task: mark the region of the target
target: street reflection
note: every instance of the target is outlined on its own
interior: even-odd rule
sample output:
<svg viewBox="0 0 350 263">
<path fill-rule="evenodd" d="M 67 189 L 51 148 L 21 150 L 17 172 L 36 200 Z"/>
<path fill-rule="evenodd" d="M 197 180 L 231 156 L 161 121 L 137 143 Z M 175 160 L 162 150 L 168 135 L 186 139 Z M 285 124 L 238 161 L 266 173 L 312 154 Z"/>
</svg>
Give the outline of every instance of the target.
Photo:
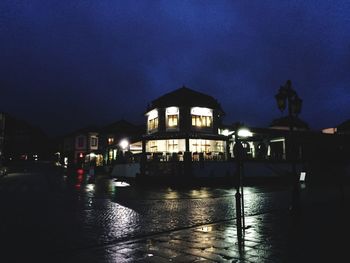
<svg viewBox="0 0 350 263">
<path fill-rule="evenodd" d="M 114 181 L 113 183 L 114 187 L 128 187 L 131 185 L 126 182 L 118 181 Z"/>
<path fill-rule="evenodd" d="M 170 187 L 169 189 L 168 187 L 167 192 L 165 192 L 164 197 L 166 199 L 175 199 L 179 198 L 179 194 L 178 191 L 174 190 L 173 191 Z"/>
<path fill-rule="evenodd" d="M 143 187 L 134 185 L 108 178 L 96 178 L 94 183 L 90 183 L 85 172 L 77 171 L 75 188 L 84 199 L 83 224 L 85 228 L 91 228 L 96 235 L 97 243 L 116 242 L 124 238 L 129 238 L 153 234 L 176 229 L 191 228 L 185 236 L 181 237 L 174 235 L 171 244 L 187 247 L 197 253 L 221 253 L 222 260 L 237 253 L 237 232 L 235 224 L 235 220 L 220 227 L 216 226 L 213 222 L 220 222 L 235 219 L 235 188 L 215 188 L 205 187 L 187 188 L 165 187 Z M 281 195 L 278 191 L 272 193 L 255 187 L 244 187 L 245 229 L 240 253 L 246 253 L 254 244 L 255 240 L 261 240 L 262 224 L 256 217 L 252 218 L 250 216 L 279 206 L 282 199 L 272 198 Z M 115 253 L 105 253 L 107 261 L 118 261 L 121 254 Z M 151 244 L 144 244 L 147 249 L 158 249 Z M 153 252 L 144 255 L 152 259 Z M 225 243 L 228 247 L 221 247 Z M 132 260 L 132 254 L 128 259 Z"/>
<path fill-rule="evenodd" d="M 76 182 L 75 187 L 78 189 L 80 189 L 82 184 L 83 184 L 84 178 L 84 170 L 82 169 L 78 169 L 76 173 Z"/>
<path fill-rule="evenodd" d="M 87 184 L 85 188 L 87 192 L 95 192 L 95 185 L 93 184 Z"/>
<path fill-rule="evenodd" d="M 198 189 L 189 191 L 189 196 L 192 198 L 207 198 L 211 197 L 211 194 L 208 188 L 203 187 L 203 188 Z"/>
</svg>

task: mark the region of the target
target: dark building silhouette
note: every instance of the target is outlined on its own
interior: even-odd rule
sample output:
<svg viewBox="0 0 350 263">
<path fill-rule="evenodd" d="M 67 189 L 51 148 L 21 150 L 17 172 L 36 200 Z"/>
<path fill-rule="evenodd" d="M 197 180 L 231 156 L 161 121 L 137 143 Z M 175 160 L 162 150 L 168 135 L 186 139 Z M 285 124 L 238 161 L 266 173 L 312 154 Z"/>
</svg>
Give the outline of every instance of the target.
<svg viewBox="0 0 350 263">
<path fill-rule="evenodd" d="M 297 117 L 293 116 L 286 116 L 284 117 L 283 117 L 273 120 L 270 125 L 270 128 L 285 130 L 289 130 L 292 125 L 293 129 L 294 130 L 298 130 L 300 131 L 305 130 L 303 131 L 310 130 L 309 125 L 304 121 Z"/>
<path fill-rule="evenodd" d="M 16 118 L 6 113 L 1 113 L 0 129 L 1 131 L 0 140 L 0 144 L 2 156 L 5 162 L 21 160 L 33 160 L 35 161 L 45 159 L 45 160 L 50 158 L 49 140 L 46 134 L 40 128 L 30 124 L 26 121 Z"/>
<path fill-rule="evenodd" d="M 336 127 L 336 132 L 340 134 L 350 134 L 350 120 L 347 120 L 343 122 Z"/>
</svg>

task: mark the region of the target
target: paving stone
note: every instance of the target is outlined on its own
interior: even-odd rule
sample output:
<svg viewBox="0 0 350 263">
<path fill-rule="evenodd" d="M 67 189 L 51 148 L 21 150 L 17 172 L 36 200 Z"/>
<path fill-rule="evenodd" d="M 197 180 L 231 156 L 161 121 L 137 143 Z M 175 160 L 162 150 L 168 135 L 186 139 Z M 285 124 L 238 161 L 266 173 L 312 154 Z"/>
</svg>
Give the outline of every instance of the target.
<svg viewBox="0 0 350 263">
<path fill-rule="evenodd" d="M 350 220 L 348 214 L 350 206 L 337 204 L 333 189 L 323 188 L 313 200 L 303 211 L 299 221 L 293 219 L 287 211 L 290 194 L 289 189 L 277 192 L 254 192 L 254 188 L 248 188 L 245 197 L 246 226 L 252 226 L 245 230 L 243 247 L 240 254 L 237 245 L 237 236 L 235 216 L 235 206 L 232 189 L 225 189 L 227 196 L 219 194 L 214 198 L 192 198 L 189 191 L 177 191 L 185 196 L 169 199 L 163 197 L 170 192 L 164 189 L 162 193 L 153 190 L 141 195 L 134 189 L 127 190 L 117 189 L 118 193 L 73 191 L 75 193 L 63 192 L 60 195 L 29 186 L 26 190 L 26 198 L 19 198 L 9 195 L 2 184 L 1 188 L 0 211 L 7 211 L 0 216 L 0 240 L 3 245 L 2 253 L 7 255 L 1 258 L 1 262 L 8 262 L 7 253 L 13 258 L 12 262 L 36 262 L 29 259 L 39 259 L 39 251 L 46 251 L 48 256 L 52 255 L 52 259 L 45 262 L 148 262 L 169 261 L 181 256 L 197 262 L 290 262 L 342 262 L 341 257 L 347 254 L 346 243 L 342 244 L 342 238 L 347 237 L 350 232 L 348 224 Z M 30 198 L 30 190 L 42 192 Z M 332 217 L 329 216 L 328 211 L 332 211 Z M 61 256 L 56 256 L 61 251 Z"/>
<path fill-rule="evenodd" d="M 229 262 L 229 260 L 224 258 L 225 257 L 212 253 L 206 252 L 202 250 L 196 249 L 188 249 L 184 250 L 184 254 L 185 253 L 199 257 L 207 259 L 214 261 L 221 262 Z"/>
<path fill-rule="evenodd" d="M 152 256 L 150 256 L 143 258 L 142 262 L 157 263 L 167 263 L 171 262 L 170 260 L 156 255 Z"/>
<path fill-rule="evenodd" d="M 226 258 L 233 259 L 239 259 L 241 256 L 239 252 L 238 248 L 234 249 L 223 249 L 211 247 L 211 248 L 205 250 L 205 252 L 213 253 Z"/>
<path fill-rule="evenodd" d="M 172 259 L 172 262 L 195 262 L 199 261 L 202 262 L 202 260 L 206 260 L 204 258 L 200 258 L 196 256 L 185 254 L 181 254 L 183 255 L 180 255 Z"/>
<path fill-rule="evenodd" d="M 166 236 L 160 236 L 152 238 L 156 241 L 163 242 L 167 242 L 172 239 L 170 238 L 172 237 Z"/>
<path fill-rule="evenodd" d="M 180 255 L 181 253 L 177 251 L 169 249 L 164 247 L 163 248 L 161 244 L 159 245 L 161 246 L 157 247 L 157 250 L 150 249 L 150 252 L 161 257 L 171 259 L 176 257 Z"/>
</svg>

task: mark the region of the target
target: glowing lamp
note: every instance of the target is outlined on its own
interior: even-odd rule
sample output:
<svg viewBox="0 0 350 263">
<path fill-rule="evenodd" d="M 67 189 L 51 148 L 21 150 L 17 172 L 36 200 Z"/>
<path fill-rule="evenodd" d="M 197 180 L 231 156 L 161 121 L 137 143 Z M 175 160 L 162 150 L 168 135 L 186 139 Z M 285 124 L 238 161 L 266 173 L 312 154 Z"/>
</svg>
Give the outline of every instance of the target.
<svg viewBox="0 0 350 263">
<path fill-rule="evenodd" d="M 242 129 L 239 129 L 237 133 L 238 137 L 242 137 L 244 138 L 251 137 L 253 135 L 251 131 L 249 129 L 245 128 L 240 128 Z"/>
<path fill-rule="evenodd" d="M 122 139 L 119 144 L 120 147 L 124 150 L 126 150 L 127 149 L 129 145 L 129 141 L 126 139 Z"/>
</svg>

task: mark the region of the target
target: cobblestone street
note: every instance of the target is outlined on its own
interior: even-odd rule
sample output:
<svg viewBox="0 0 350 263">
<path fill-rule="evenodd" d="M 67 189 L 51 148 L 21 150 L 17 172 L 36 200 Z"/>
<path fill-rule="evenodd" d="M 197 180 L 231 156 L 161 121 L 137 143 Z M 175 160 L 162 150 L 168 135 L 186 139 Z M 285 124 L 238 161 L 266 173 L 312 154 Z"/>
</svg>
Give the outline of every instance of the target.
<svg viewBox="0 0 350 263">
<path fill-rule="evenodd" d="M 288 211 L 290 192 L 286 186 L 252 187 L 245 187 L 244 191 L 246 224 L 243 246 L 238 246 L 235 219 L 235 188 L 212 188 L 204 187 L 185 189 L 176 189 L 157 187 L 126 187 L 105 176 L 99 176 L 94 180 L 89 180 L 87 175 L 78 173 L 73 176 L 62 176 L 61 172 L 42 167 L 37 171 L 10 174 L 0 182 L 1 210 L 1 243 L 8 262 L 36 262 L 40 259 L 44 259 L 48 262 L 167 262 L 299 262 L 302 260 L 288 261 L 293 255 L 288 244 L 295 229 Z M 304 207 L 319 207 L 330 200 L 312 198 L 305 190 L 302 195 Z M 330 201 L 338 200 L 337 192 L 333 188 Z"/>
</svg>

